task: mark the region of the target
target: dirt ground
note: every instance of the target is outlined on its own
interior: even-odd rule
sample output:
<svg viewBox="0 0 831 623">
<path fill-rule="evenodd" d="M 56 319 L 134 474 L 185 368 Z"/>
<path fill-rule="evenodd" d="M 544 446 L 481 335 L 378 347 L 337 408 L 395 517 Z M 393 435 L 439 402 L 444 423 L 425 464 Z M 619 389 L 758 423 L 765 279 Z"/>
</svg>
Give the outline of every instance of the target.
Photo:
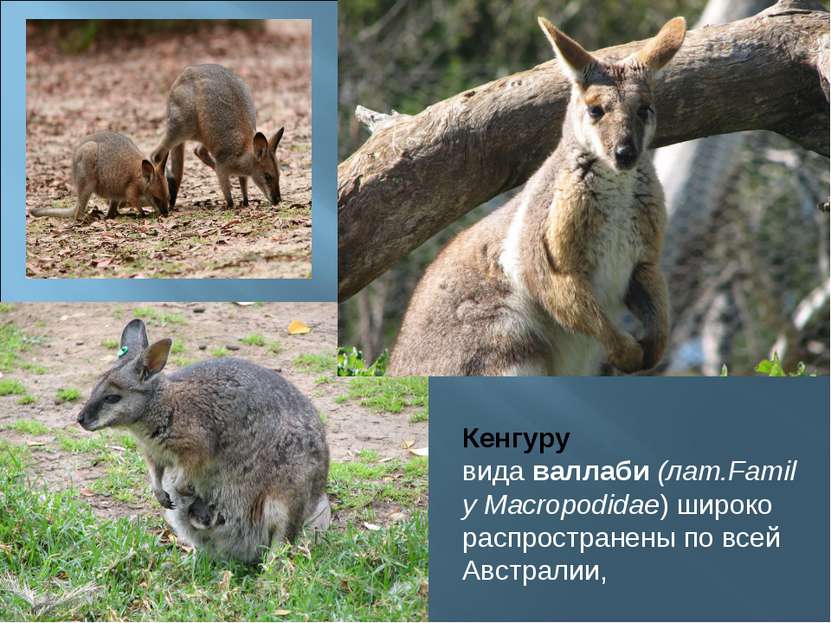
<svg viewBox="0 0 831 623">
<path fill-rule="evenodd" d="M 27 276 L 39 278 L 97 277 L 278 278 L 310 278 L 311 268 L 311 54 L 309 21 L 275 20 L 244 30 L 205 22 L 197 32 L 115 37 L 100 31 L 91 48 L 80 54 L 62 53 L 58 38 L 29 30 L 27 44 L 26 93 L 27 119 L 26 200 L 27 218 Z M 195 143 L 186 144 L 184 176 L 174 212 L 162 219 L 125 210 L 117 219 L 102 221 L 107 201 L 94 195 L 89 205 L 98 208 L 97 219 L 85 225 L 59 217 L 32 217 L 28 211 L 35 206 L 71 207 L 77 203 L 70 172 L 72 151 L 82 136 L 106 130 L 127 134 L 146 155 L 157 146 L 163 134 L 168 89 L 185 66 L 217 62 L 235 71 L 249 85 L 256 107 L 258 129 L 270 137 L 281 125 L 286 129 L 278 150 L 282 202 L 273 208 L 253 183 L 249 182 L 250 207 L 243 208 L 237 179 L 231 181 L 236 208 L 227 209 L 213 171 L 194 156 Z"/>
<path fill-rule="evenodd" d="M 335 303 L 273 303 L 245 306 L 229 303 L 112 304 L 76 303 L 72 304 L 18 304 L 2 316 L 3 323 L 11 322 L 28 335 L 36 337 L 22 357 L 29 367 L 5 374 L 20 381 L 36 401 L 26 406 L 18 403 L 19 395 L 0 396 L 0 438 L 30 446 L 35 464 L 34 471 L 52 488 L 77 487 L 97 512 L 105 516 L 151 512 L 157 509 L 141 504 L 125 504 L 110 497 L 95 495 L 88 486 L 102 475 L 102 469 L 91 462 L 89 454 L 64 452 L 51 441 L 53 435 L 34 436 L 3 429 L 8 423 L 27 418 L 83 438 L 98 434 L 82 431 L 75 419 L 97 378 L 116 360 L 116 344 L 102 344 L 104 340 L 118 341 L 123 327 L 137 312 L 145 317 L 150 341 L 169 336 L 184 347 L 177 356 L 171 355 L 165 371 L 174 371 L 177 366 L 213 357 L 217 349 L 227 349 L 227 356 L 241 357 L 277 371 L 310 397 L 325 420 L 332 461 L 349 461 L 361 450 L 373 450 L 382 458 L 411 459 L 411 448 L 427 447 L 427 422 L 410 423 L 413 408 L 397 413 L 376 412 L 351 400 L 342 400 L 350 380 L 333 376 L 337 328 Z M 331 372 L 304 369 L 294 361 L 300 355 L 325 355 L 332 358 Z M 55 399 L 59 388 L 78 388 L 82 393 L 78 400 L 58 404 Z M 291 320 L 300 320 L 312 328 L 307 335 L 288 335 L 287 328 Z M 268 346 L 246 345 L 239 340 L 256 332 L 268 340 Z"/>
</svg>

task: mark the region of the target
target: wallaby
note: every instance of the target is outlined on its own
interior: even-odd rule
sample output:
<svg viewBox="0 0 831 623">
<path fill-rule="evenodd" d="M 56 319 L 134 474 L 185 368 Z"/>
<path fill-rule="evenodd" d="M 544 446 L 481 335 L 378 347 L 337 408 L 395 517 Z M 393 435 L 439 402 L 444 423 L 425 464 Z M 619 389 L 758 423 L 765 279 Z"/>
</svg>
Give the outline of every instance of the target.
<svg viewBox="0 0 831 623">
<path fill-rule="evenodd" d="M 686 30 L 684 18 L 671 19 L 640 51 L 614 64 L 600 61 L 542 17 L 539 23 L 553 47 L 561 68 L 573 85 L 558 146 L 515 198 L 456 237 L 427 269 L 410 302 L 390 361 L 390 375 L 582 375 L 598 373 L 604 350 L 608 363 L 626 374 L 655 367 L 665 351 L 668 333 L 668 293 L 659 262 L 666 217 L 663 193 L 649 157 L 643 157 L 656 129 L 653 89 L 654 76 L 681 48 Z M 644 327 L 640 341 L 617 326 L 627 306 Z"/>
<path fill-rule="evenodd" d="M 166 338 L 149 345 L 144 322 L 135 318 L 122 331 L 120 356 L 114 367 L 101 377 L 77 418 L 82 427 L 91 431 L 113 426 L 128 429 L 142 448 L 149 470 L 153 493 L 165 510 L 166 519 L 182 540 L 224 558 L 253 562 L 273 543 L 294 539 L 305 524 L 323 530 L 331 518 L 326 488 L 329 454 L 322 423 L 311 402 L 278 373 L 239 359 L 217 359 L 189 366 L 167 376 L 163 372 L 172 342 Z"/>
<path fill-rule="evenodd" d="M 79 198 L 75 208 L 31 208 L 30 213 L 34 216 L 74 217 L 76 221 L 83 221 L 86 215 L 86 207 L 93 193 L 110 200 L 107 218 L 115 218 L 118 214 L 118 208 L 126 203 L 134 207 L 152 206 L 158 214 L 167 215 L 169 199 L 168 185 L 165 173 L 166 156 L 155 166 L 142 153 L 129 137 L 115 132 L 100 132 L 85 137 L 74 150 L 72 165 L 72 180 Z"/>
<path fill-rule="evenodd" d="M 171 207 L 174 206 L 183 175 L 185 141 L 190 140 L 200 142 L 194 152 L 198 158 L 214 170 L 228 207 L 233 207 L 230 179 L 232 175 L 238 176 L 244 205 L 248 206 L 247 177 L 251 178 L 273 206 L 281 201 L 279 180 L 280 174 L 276 151 L 284 132 L 282 127 L 269 139 L 261 132 L 256 131 L 256 113 L 250 91 L 242 79 L 225 67 L 214 64 L 187 66 L 172 85 L 167 102 L 167 124 L 165 136 L 153 154 L 154 162 L 158 162 L 171 150 L 169 185 L 171 189 Z"/>
</svg>

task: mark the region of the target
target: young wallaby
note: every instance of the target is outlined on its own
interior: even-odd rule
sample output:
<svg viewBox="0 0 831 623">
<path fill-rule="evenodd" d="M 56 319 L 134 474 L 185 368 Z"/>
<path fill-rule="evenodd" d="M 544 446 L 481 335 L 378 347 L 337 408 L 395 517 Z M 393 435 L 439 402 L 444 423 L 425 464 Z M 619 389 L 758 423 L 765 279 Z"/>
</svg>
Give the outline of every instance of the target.
<svg viewBox="0 0 831 623">
<path fill-rule="evenodd" d="M 138 208 L 142 206 L 152 206 L 158 214 L 167 215 L 169 199 L 168 185 L 165 173 L 166 156 L 154 165 L 141 152 L 129 137 L 115 132 L 100 132 L 85 137 L 74 150 L 72 165 L 72 180 L 79 198 L 75 208 L 31 208 L 30 213 L 34 216 L 74 217 L 76 221 L 83 221 L 86 215 L 86 207 L 93 193 L 110 200 L 107 218 L 115 218 L 118 214 L 118 208 L 125 204 Z"/>
<path fill-rule="evenodd" d="M 284 132 L 282 127 L 269 139 L 261 132 L 256 131 L 256 113 L 250 91 L 242 79 L 225 67 L 214 64 L 188 66 L 174 82 L 168 97 L 166 133 L 161 143 L 153 153 L 154 162 L 159 162 L 172 149 L 169 183 L 171 190 L 171 208 L 174 204 L 182 181 L 185 142 L 189 140 L 200 142 L 193 153 L 215 171 L 228 208 L 233 207 L 230 177 L 238 175 L 244 206 L 248 206 L 247 177 L 251 178 L 273 206 L 281 201 L 279 180 L 280 174 L 276 151 Z"/>
<path fill-rule="evenodd" d="M 687 29 L 683 18 L 672 19 L 638 52 L 614 64 L 600 61 L 542 17 L 538 22 L 554 48 L 560 66 L 573 85 L 558 147 L 511 201 L 456 237 L 427 269 L 410 302 L 390 361 L 390 375 L 582 375 L 598 373 L 604 352 L 608 363 L 626 374 L 654 367 L 664 354 L 668 332 L 668 293 L 658 264 L 666 218 L 663 193 L 649 157 L 643 157 L 656 129 L 653 89 L 654 76 L 680 49 Z M 644 327 L 640 341 L 617 326 L 627 306 Z"/>
<path fill-rule="evenodd" d="M 184 474 L 180 470 L 172 476 L 170 487 L 174 489 L 178 497 L 187 509 L 188 519 L 191 526 L 198 530 L 206 530 L 225 524 L 225 518 L 216 506 L 196 494 L 193 484 L 182 481 Z M 169 506 L 173 507 L 173 502 L 169 500 Z M 165 482 L 165 474 L 161 479 Z"/>
<path fill-rule="evenodd" d="M 165 517 L 181 539 L 222 557 L 255 562 L 272 543 L 294 539 L 306 523 L 324 514 L 329 518 L 326 491 L 329 457 L 323 426 L 311 402 L 277 373 L 239 359 L 218 359 L 189 366 L 167 376 L 163 372 L 172 341 L 166 338 L 149 345 L 144 323 L 136 319 L 127 324 L 121 336 L 121 355 L 114 367 L 102 376 L 77 419 L 87 431 L 113 426 L 126 428 L 137 440 L 148 464 L 154 495 L 166 509 Z M 317 522 L 314 526 L 322 530 L 328 525 Z"/>
</svg>

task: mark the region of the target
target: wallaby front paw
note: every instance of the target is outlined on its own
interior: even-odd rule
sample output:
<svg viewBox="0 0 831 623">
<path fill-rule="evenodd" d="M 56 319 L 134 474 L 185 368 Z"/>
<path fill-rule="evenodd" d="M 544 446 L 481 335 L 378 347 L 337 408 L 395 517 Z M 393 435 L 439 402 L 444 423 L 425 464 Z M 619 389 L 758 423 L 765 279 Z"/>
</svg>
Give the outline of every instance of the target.
<svg viewBox="0 0 831 623">
<path fill-rule="evenodd" d="M 171 510 L 175 508 L 175 505 L 167 492 L 161 489 L 154 489 L 153 492 L 157 500 L 162 507 Z"/>
<path fill-rule="evenodd" d="M 625 373 L 633 373 L 643 369 L 644 355 L 643 347 L 630 335 L 626 334 L 619 347 L 609 355 L 609 361 L 614 367 Z"/>
</svg>

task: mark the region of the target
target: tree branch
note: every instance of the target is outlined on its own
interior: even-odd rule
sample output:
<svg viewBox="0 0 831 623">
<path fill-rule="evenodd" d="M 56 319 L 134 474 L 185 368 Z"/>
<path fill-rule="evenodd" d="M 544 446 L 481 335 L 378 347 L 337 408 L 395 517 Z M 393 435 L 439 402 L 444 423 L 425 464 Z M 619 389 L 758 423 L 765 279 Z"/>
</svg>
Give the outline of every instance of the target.
<svg viewBox="0 0 831 623">
<path fill-rule="evenodd" d="M 339 298 L 343 300 L 354 294 L 423 242 L 474 207 L 524 182 L 556 147 L 571 88 L 553 61 L 526 71 L 504 77 L 432 105 L 416 116 L 387 117 L 365 144 L 339 166 Z M 827 75 L 827 68 L 818 68 L 819 50 L 828 38 L 828 13 L 793 9 L 780 3 L 783 12 L 772 11 L 724 25 L 694 29 L 656 87 L 658 128 L 653 147 L 724 133 L 761 129 L 777 132 L 818 153 L 828 156 L 829 106 L 817 75 Z M 599 50 L 596 55 L 607 60 L 620 59 L 642 46 L 641 41 Z"/>
</svg>

